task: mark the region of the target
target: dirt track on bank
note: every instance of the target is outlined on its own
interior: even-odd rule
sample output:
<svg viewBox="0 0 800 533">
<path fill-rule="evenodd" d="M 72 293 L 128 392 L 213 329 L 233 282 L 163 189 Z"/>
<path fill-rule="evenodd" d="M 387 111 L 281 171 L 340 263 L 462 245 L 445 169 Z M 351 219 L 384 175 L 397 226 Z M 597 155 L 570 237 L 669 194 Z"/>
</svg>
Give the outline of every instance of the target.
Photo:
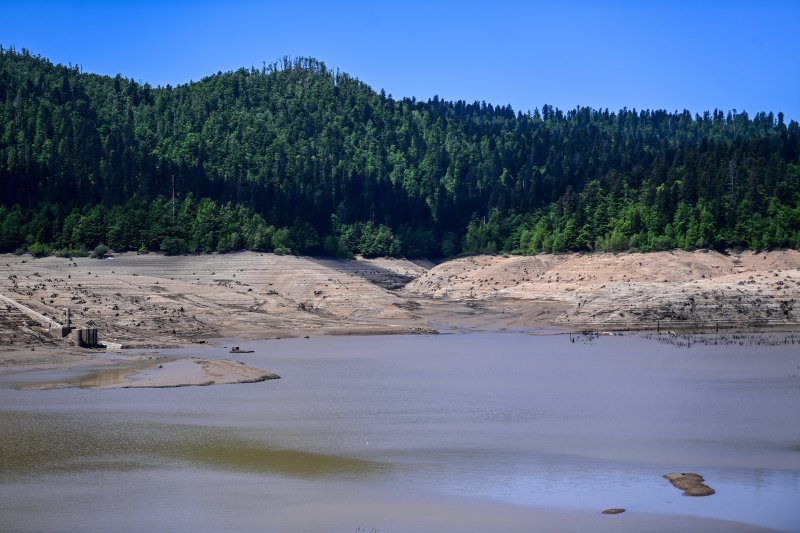
<svg viewBox="0 0 800 533">
<path fill-rule="evenodd" d="M 717 328 L 796 327 L 800 321 L 797 304 L 800 293 L 800 254 L 796 251 L 731 254 L 675 251 L 649 254 L 557 255 L 461 258 L 436 265 L 419 261 L 380 259 L 351 261 L 249 253 L 173 257 L 125 254 L 106 260 L 0 255 L 0 293 L 62 323 L 68 306 L 75 326 L 99 328 L 101 340 L 133 347 L 189 345 L 212 338 L 227 337 L 247 339 L 328 334 L 426 333 L 433 330 L 530 328 L 546 325 L 578 329 Z M 50 339 L 31 318 L 4 304 L 0 308 L 0 346 L 62 345 L 68 341 Z"/>
</svg>

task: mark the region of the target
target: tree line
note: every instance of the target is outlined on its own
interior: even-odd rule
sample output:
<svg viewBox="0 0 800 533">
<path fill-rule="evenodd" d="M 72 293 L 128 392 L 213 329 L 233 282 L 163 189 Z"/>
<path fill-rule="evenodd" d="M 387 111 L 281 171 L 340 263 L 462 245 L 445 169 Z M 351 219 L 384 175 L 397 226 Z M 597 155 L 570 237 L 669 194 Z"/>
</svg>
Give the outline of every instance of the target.
<svg viewBox="0 0 800 533">
<path fill-rule="evenodd" d="M 334 220 L 332 234 L 322 236 L 307 222 L 298 220 L 291 227 L 277 227 L 267 223 L 261 215 L 242 205 L 219 204 L 208 198 L 197 201 L 191 193 L 178 203 L 161 196 L 149 203 L 137 199 L 107 209 L 103 204 L 65 209 L 60 204 L 47 204 L 38 209 L 23 209 L 18 203 L 11 208 L 0 206 L 0 250 L 28 252 L 36 256 L 55 255 L 67 257 L 88 255 L 98 246 L 119 252 L 134 251 L 142 253 L 157 251 L 170 255 L 247 250 L 285 254 L 327 255 L 351 259 L 355 253 L 369 257 L 386 256 L 436 256 L 436 244 L 433 234 L 402 225 L 397 233 L 385 225 L 377 225 L 370 221 L 344 224 Z"/>
<path fill-rule="evenodd" d="M 310 58 L 286 59 L 271 65 L 216 74 L 178 87 L 154 87 L 125 78 L 94 75 L 17 50 L 0 48 L 0 251 L 79 252 L 104 243 L 113 249 L 186 253 L 245 249 L 307 254 L 447 257 L 464 253 L 517 253 L 724 248 L 796 248 L 800 242 L 800 128 L 795 120 L 786 125 L 783 114 L 712 111 L 694 116 L 688 112 L 576 109 L 564 112 L 547 105 L 527 113 L 483 102 L 395 99 Z"/>
</svg>

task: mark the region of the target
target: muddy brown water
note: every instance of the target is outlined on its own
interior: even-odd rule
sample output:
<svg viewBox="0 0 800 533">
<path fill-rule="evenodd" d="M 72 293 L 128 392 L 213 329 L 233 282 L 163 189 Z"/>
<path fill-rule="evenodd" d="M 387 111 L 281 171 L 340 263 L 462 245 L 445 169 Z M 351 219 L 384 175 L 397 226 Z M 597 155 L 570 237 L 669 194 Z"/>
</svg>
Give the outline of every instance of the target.
<svg viewBox="0 0 800 533">
<path fill-rule="evenodd" d="M 800 346 L 669 346 L 631 335 L 571 343 L 569 337 L 499 333 L 428 336 L 350 337 L 220 342 L 216 348 L 165 354 L 226 358 L 231 344 L 255 351 L 236 358 L 282 375 L 282 380 L 251 384 L 171 389 L 94 389 L 20 390 L 19 385 L 42 378 L 34 373 L 0 377 L 0 530 L 52 531 L 235 530 L 322 531 L 530 530 L 555 528 L 565 530 L 656 530 L 673 522 L 693 528 L 727 530 L 728 524 L 707 519 L 738 522 L 740 527 L 800 530 Z M 707 498 L 687 498 L 661 477 L 672 471 L 698 472 L 717 493 Z M 612 506 L 627 509 L 617 518 L 599 514 Z"/>
</svg>

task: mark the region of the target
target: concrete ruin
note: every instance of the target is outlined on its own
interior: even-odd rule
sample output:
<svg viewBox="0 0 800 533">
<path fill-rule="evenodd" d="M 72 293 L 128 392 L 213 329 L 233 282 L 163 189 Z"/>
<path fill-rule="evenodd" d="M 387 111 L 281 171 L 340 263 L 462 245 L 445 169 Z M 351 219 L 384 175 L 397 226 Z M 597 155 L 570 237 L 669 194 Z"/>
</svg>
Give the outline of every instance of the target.
<svg viewBox="0 0 800 533">
<path fill-rule="evenodd" d="M 48 317 L 12 299 L 0 294 L 0 301 L 4 302 L 8 305 L 14 306 L 20 311 L 32 319 L 38 322 L 42 328 L 46 329 L 48 334 L 53 335 L 57 335 L 62 338 L 67 336 L 72 329 L 67 326 L 63 325 Z"/>
<path fill-rule="evenodd" d="M 98 333 L 96 328 L 82 328 L 75 330 L 75 335 L 74 335 L 76 343 L 79 347 L 90 348 L 95 348 L 99 346 L 98 341 Z"/>
<path fill-rule="evenodd" d="M 65 338 L 74 332 L 73 338 L 76 344 L 81 347 L 94 348 L 100 346 L 98 339 L 98 330 L 95 328 L 83 328 L 77 329 L 72 327 L 71 320 L 71 312 L 68 307 L 65 313 L 66 317 L 65 324 L 61 324 L 54 320 L 4 295 L 0 294 L 0 301 L 14 307 L 32 319 L 38 322 L 48 335 L 58 338 Z"/>
</svg>

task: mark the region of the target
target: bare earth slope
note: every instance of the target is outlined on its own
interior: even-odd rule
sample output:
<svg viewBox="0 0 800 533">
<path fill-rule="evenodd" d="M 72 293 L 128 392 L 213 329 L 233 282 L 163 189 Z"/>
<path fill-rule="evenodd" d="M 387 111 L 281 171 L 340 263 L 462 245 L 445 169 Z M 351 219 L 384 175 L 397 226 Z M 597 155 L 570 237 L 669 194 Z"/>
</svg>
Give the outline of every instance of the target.
<svg viewBox="0 0 800 533">
<path fill-rule="evenodd" d="M 169 257 L 158 255 L 123 254 L 110 259 L 76 258 L 72 260 L 52 257 L 36 259 L 26 256 L 0 256 L 0 293 L 60 322 L 64 321 L 65 308 L 71 308 L 73 326 L 99 328 L 103 339 L 128 345 L 178 345 L 213 337 L 263 338 L 314 333 L 411 331 L 415 317 L 405 307 L 405 300 L 391 291 L 422 273 L 424 268 L 408 261 L 383 260 L 365 261 L 338 261 L 252 253 Z M 32 333 L 18 328 L 26 320 L 17 311 L 1 306 L 5 318 L 0 320 L 0 344 L 7 344 L 15 340 L 30 341 Z"/>
<path fill-rule="evenodd" d="M 403 291 L 408 295 L 423 295 L 434 298 L 503 302 L 516 301 L 520 309 L 551 301 L 558 311 L 548 317 L 551 322 L 567 326 L 601 326 L 609 329 L 670 327 L 765 326 L 796 326 L 798 322 L 797 302 L 800 295 L 800 251 L 786 251 L 724 255 L 716 252 L 692 252 L 675 251 L 646 254 L 552 255 L 501 258 L 484 256 L 464 258 L 438 265 L 407 285 Z"/>
<path fill-rule="evenodd" d="M 251 253 L 173 257 L 125 254 L 106 260 L 0 255 L 0 293 L 62 323 L 66 307 L 71 309 L 74 326 L 99 328 L 102 341 L 138 346 L 188 345 L 198 340 L 218 337 L 261 338 L 317 334 L 408 333 L 461 327 L 498 329 L 535 327 L 545 324 L 574 328 L 734 327 L 795 326 L 800 322 L 796 303 L 800 297 L 800 253 L 796 251 L 731 254 L 674 251 L 648 254 L 592 255 L 544 255 L 529 257 L 466 257 L 436 265 L 405 260 L 333 260 Z M 34 320 L 0 302 L 0 345 L 35 345 L 45 342 L 64 343 L 42 335 Z"/>
</svg>

